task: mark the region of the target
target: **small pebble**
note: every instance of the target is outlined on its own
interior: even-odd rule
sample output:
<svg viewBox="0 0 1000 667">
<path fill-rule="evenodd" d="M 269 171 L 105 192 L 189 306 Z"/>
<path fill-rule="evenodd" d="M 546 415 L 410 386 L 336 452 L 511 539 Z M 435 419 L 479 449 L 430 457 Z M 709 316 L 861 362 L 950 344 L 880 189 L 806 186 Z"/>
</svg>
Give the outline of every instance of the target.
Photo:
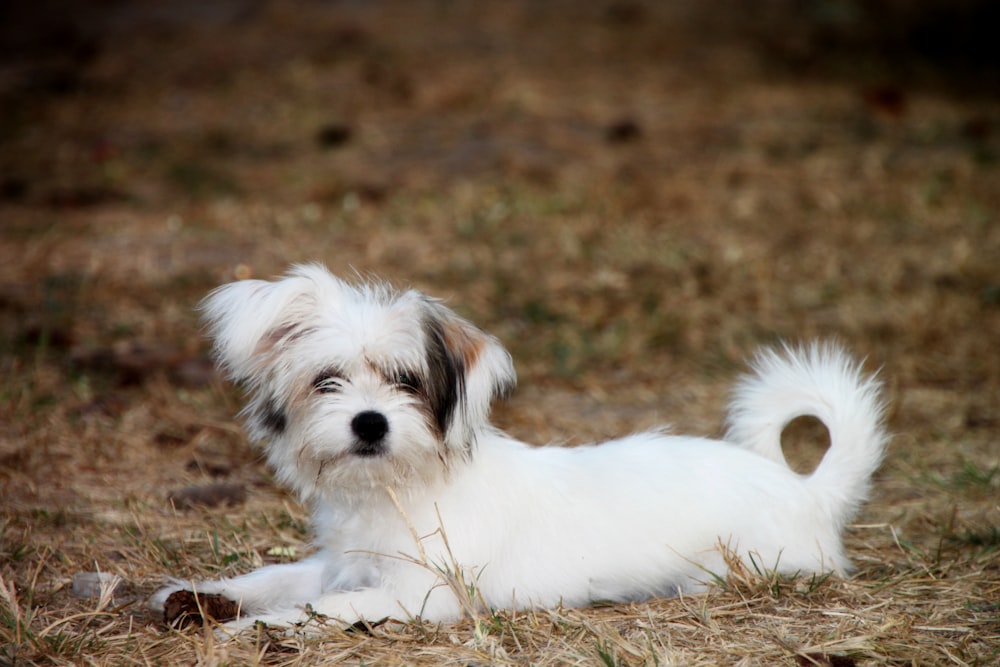
<svg viewBox="0 0 1000 667">
<path fill-rule="evenodd" d="M 105 572 L 76 572 L 73 577 L 72 586 L 73 594 L 82 598 L 93 598 L 101 596 L 102 588 L 110 589 L 113 595 L 120 589 L 123 582 L 122 578 L 117 575 Z"/>
<path fill-rule="evenodd" d="M 620 144 L 633 142 L 639 140 L 642 136 L 642 128 L 636 120 L 626 117 L 615 122 L 606 127 L 605 132 L 605 139 L 610 143 Z"/>
<path fill-rule="evenodd" d="M 346 125 L 338 123 L 331 123 L 321 127 L 316 136 L 316 141 L 321 147 L 329 149 L 339 147 L 347 143 L 351 137 L 351 128 Z"/>
<path fill-rule="evenodd" d="M 243 484 L 235 483 L 218 483 L 191 486 L 172 491 L 167 498 L 178 509 L 188 509 L 199 506 L 208 507 L 213 507 L 221 505 L 237 505 L 243 503 L 246 497 L 246 491 Z"/>
</svg>

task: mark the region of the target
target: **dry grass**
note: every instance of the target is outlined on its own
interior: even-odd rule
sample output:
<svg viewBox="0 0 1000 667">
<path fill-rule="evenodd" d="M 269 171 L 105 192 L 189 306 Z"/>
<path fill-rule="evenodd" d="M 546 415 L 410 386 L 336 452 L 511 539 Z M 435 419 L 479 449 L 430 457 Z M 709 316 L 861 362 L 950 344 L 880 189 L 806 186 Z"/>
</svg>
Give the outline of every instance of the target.
<svg viewBox="0 0 1000 667">
<path fill-rule="evenodd" d="M 780 25 L 763 33 L 799 36 L 776 51 L 798 53 L 795 68 L 774 60 L 775 47 L 731 14 L 722 21 L 684 1 L 659 10 L 626 1 L 591 9 L 564 4 L 446 3 L 265 4 L 230 2 L 198 15 L 100 5 L 114 17 L 81 13 L 81 32 L 55 32 L 65 50 L 39 47 L 0 66 L 0 618 L 0 665 L 119 664 L 605 664 L 985 665 L 1000 662 L 1000 178 L 1000 103 L 922 84 L 957 79 L 867 56 L 823 61 L 823 30 Z M 221 644 L 211 632 L 169 630 L 143 604 L 165 575 L 215 577 L 302 555 L 310 539 L 302 510 L 275 486 L 233 420 L 239 398 L 210 372 L 193 307 L 208 289 L 236 275 L 272 275 L 293 261 L 315 259 L 427 289 L 502 338 L 513 351 L 522 386 L 497 412 L 497 423 L 526 440 L 580 442 L 669 422 L 679 430 L 717 434 L 727 387 L 744 355 L 775 338 L 839 337 L 881 371 L 890 391 L 895 439 L 871 501 L 846 537 L 859 571 L 849 580 L 774 579 L 765 573 L 739 572 L 704 596 L 579 610 L 484 614 L 451 625 L 395 624 L 304 639 L 268 634 Z M 167 500 L 180 489 L 213 482 L 230 484 L 232 505 L 180 509 Z M 73 575 L 97 570 L 121 577 L 122 586 L 90 598 L 73 594 Z M 809 429 L 787 443 L 809 461 Z"/>
</svg>

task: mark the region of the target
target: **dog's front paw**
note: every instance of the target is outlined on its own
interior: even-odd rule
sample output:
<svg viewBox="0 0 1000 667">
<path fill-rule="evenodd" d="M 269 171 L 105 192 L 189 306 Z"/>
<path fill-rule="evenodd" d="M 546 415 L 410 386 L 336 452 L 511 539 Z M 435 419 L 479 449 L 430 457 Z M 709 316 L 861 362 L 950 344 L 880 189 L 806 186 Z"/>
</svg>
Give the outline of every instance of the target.
<svg viewBox="0 0 1000 667">
<path fill-rule="evenodd" d="M 219 622 L 227 622 L 237 618 L 239 614 L 239 604 L 219 594 L 195 593 L 189 590 L 177 590 L 170 594 L 163 603 L 164 622 L 171 627 L 181 628 L 191 624 L 200 624 L 207 620 Z"/>
</svg>

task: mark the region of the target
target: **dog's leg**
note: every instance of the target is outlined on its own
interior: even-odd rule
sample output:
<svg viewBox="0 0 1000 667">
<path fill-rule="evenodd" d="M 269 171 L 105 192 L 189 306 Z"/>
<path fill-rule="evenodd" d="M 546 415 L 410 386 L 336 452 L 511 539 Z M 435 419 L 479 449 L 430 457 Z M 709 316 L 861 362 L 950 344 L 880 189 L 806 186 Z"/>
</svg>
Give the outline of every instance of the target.
<svg viewBox="0 0 1000 667">
<path fill-rule="evenodd" d="M 150 600 L 150 605 L 154 610 L 163 611 L 169 597 L 178 591 L 191 590 L 199 594 L 220 595 L 235 603 L 244 614 L 289 607 L 318 597 L 322 595 L 323 575 L 326 561 L 318 555 L 299 562 L 266 566 L 244 575 L 230 579 L 200 582 L 185 582 L 176 580 L 170 585 L 156 592 Z"/>
<path fill-rule="evenodd" d="M 236 634 L 251 628 L 258 622 L 273 626 L 299 626 L 307 632 L 320 630 L 325 622 L 335 623 L 343 627 L 356 624 L 361 621 L 377 623 L 388 618 L 402 619 L 419 617 L 425 620 L 434 621 L 462 616 L 456 597 L 448 589 L 436 590 L 410 598 L 386 588 L 375 587 L 353 591 L 330 593 L 322 596 L 305 605 L 300 605 L 296 608 L 280 609 L 257 615 L 243 616 L 223 626 L 223 633 Z M 307 624 L 312 620 L 319 621 L 317 625 Z"/>
</svg>

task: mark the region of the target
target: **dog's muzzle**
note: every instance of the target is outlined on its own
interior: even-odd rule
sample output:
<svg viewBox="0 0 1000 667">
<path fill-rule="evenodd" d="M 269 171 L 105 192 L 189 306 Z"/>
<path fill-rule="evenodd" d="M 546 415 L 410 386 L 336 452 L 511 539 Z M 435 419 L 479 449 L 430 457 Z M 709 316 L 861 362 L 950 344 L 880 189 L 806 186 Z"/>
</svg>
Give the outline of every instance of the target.
<svg viewBox="0 0 1000 667">
<path fill-rule="evenodd" d="M 389 424 L 384 415 L 375 411 L 364 411 L 356 415 L 351 422 L 352 431 L 359 439 L 352 451 L 357 455 L 365 457 L 382 455 L 387 451 L 384 442 L 384 436 L 389 432 Z"/>
</svg>

